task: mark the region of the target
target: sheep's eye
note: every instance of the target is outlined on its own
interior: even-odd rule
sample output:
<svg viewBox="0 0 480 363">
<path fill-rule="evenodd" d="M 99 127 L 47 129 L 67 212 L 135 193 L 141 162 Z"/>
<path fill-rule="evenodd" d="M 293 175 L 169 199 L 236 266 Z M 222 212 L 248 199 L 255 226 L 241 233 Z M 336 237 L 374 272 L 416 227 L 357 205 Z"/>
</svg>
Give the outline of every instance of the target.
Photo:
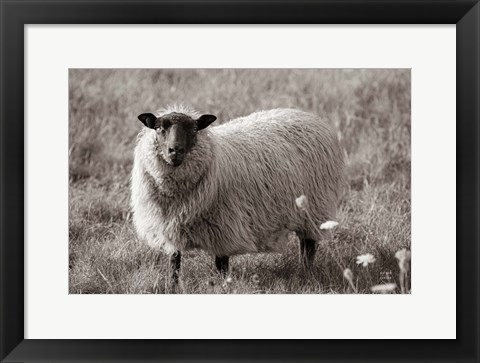
<svg viewBox="0 0 480 363">
<path fill-rule="evenodd" d="M 165 122 L 164 120 L 161 124 L 161 126 L 162 130 L 166 130 L 170 128 L 172 124 L 167 119 Z"/>
</svg>

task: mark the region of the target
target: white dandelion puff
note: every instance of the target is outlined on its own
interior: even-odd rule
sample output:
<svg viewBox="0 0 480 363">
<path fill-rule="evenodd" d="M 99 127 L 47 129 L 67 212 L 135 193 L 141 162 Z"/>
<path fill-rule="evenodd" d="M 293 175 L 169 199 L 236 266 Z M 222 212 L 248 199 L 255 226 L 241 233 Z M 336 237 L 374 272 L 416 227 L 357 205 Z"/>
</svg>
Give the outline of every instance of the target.
<svg viewBox="0 0 480 363">
<path fill-rule="evenodd" d="M 347 281 L 348 281 L 350 286 L 355 293 L 358 293 L 358 291 L 354 283 L 353 282 L 353 273 L 349 268 L 345 268 L 343 272 L 343 275 Z"/>
<path fill-rule="evenodd" d="M 407 259 L 410 260 L 411 256 L 411 252 L 409 251 L 405 248 L 403 248 L 395 253 L 395 257 L 399 260 L 403 259 Z"/>
<path fill-rule="evenodd" d="M 349 281 L 353 281 L 353 272 L 348 268 L 346 268 L 343 272 L 344 277 Z"/>
<path fill-rule="evenodd" d="M 409 265 L 411 257 L 411 252 L 403 248 L 403 249 L 396 252 L 395 256 L 399 262 L 399 266 L 401 271 L 405 273 L 409 270 Z"/>
<path fill-rule="evenodd" d="M 388 283 L 386 284 L 382 284 L 373 286 L 369 289 L 374 293 L 380 293 L 384 294 L 392 292 L 396 289 L 396 284 L 394 283 Z"/>
<path fill-rule="evenodd" d="M 329 221 L 325 222 L 320 225 L 320 229 L 323 230 L 329 230 L 334 228 L 338 226 L 339 223 L 335 221 Z"/>
<path fill-rule="evenodd" d="M 302 210 L 306 210 L 308 203 L 307 199 L 305 195 L 301 195 L 300 197 L 296 198 L 295 202 L 296 202 L 297 207 L 301 209 Z"/>
<path fill-rule="evenodd" d="M 356 263 L 360 265 L 360 263 L 363 267 L 367 267 L 369 264 L 373 264 L 376 260 L 374 256 L 372 254 L 368 253 L 366 254 L 357 256 L 357 260 Z"/>
</svg>

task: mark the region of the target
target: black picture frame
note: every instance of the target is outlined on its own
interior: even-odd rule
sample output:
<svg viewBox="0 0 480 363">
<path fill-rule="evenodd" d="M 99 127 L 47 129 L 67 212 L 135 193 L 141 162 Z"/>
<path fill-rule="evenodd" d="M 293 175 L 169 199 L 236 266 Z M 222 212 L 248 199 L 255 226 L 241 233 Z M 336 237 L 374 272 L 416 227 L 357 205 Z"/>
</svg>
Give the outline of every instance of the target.
<svg viewBox="0 0 480 363">
<path fill-rule="evenodd" d="M 386 0 L 299 1 L 291 0 L 266 1 L 240 0 L 230 1 L 201 0 L 195 1 L 105 0 L 95 1 L 79 0 L 72 2 L 66 0 L 44 1 L 1 0 L 1 112 L 0 133 L 1 141 L 0 176 L 1 226 L 0 359 L 5 362 L 142 361 L 185 361 L 272 362 L 276 361 L 381 362 L 479 362 L 479 192 L 480 6 L 477 0 L 392 1 Z M 159 23 L 225 24 L 318 24 L 456 24 L 457 130 L 457 339 L 453 340 L 91 340 L 24 340 L 24 162 L 24 24 L 155 24 Z"/>
</svg>

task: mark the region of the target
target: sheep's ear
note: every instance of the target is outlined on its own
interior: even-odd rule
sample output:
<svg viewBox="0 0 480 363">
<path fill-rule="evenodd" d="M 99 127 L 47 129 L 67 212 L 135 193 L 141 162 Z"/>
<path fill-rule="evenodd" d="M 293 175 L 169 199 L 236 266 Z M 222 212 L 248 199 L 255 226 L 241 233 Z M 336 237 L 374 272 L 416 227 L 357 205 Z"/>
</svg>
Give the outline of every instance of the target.
<svg viewBox="0 0 480 363">
<path fill-rule="evenodd" d="M 200 116 L 197 120 L 197 124 L 198 130 L 201 130 L 206 128 L 207 127 L 217 119 L 217 117 L 213 115 L 207 114 Z"/>
<path fill-rule="evenodd" d="M 147 127 L 153 129 L 155 126 L 155 122 L 157 118 L 156 116 L 151 113 L 143 113 L 138 116 L 138 119 Z"/>
</svg>

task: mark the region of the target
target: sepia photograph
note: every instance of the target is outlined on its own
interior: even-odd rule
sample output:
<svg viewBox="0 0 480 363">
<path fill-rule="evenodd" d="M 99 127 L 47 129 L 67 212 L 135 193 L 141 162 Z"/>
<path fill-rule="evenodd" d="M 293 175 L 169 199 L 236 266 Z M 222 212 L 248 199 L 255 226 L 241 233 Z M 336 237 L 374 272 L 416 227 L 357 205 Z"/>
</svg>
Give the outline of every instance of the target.
<svg viewBox="0 0 480 363">
<path fill-rule="evenodd" d="M 69 253 L 69 294 L 408 294 L 412 293 L 411 250 L 411 69 L 74 69 L 69 70 Z"/>
</svg>

